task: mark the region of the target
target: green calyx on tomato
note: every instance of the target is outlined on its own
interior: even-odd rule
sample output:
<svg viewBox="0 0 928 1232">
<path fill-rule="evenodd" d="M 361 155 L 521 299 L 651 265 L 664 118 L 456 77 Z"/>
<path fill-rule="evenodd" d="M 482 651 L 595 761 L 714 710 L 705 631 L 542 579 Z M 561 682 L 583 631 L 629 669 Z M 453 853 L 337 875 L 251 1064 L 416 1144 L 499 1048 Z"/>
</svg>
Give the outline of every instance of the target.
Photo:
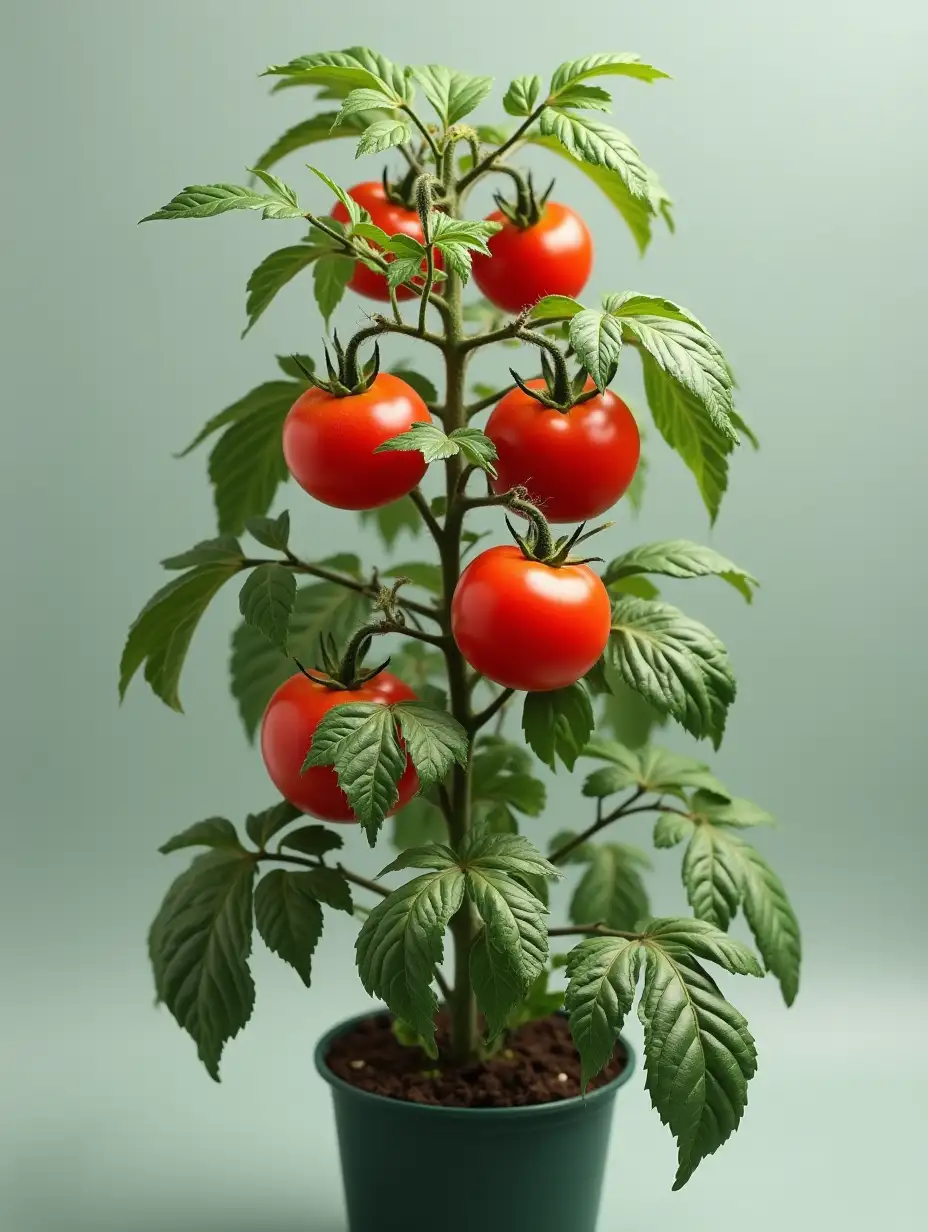
<svg viewBox="0 0 928 1232">
<path fill-rule="evenodd" d="M 353 339 L 347 349 L 343 347 L 336 330 L 333 335 L 334 364 L 327 345 L 324 351 L 328 380 L 322 380 L 303 364 L 298 355 L 290 356 L 311 386 L 335 397 L 342 397 L 361 394 L 367 391 L 378 377 L 380 369 L 379 343 L 375 341 L 372 357 L 367 364 L 360 364 L 358 354 L 359 344 Z"/>
<path fill-rule="evenodd" d="M 603 558 L 597 557 L 574 558 L 570 554 L 576 546 L 613 525 L 610 521 L 587 531 L 583 522 L 571 535 L 555 538 L 547 520 L 539 509 L 526 497 L 524 489 L 516 489 L 507 494 L 506 505 L 508 509 L 521 514 L 528 519 L 529 527 L 525 535 L 521 536 L 507 515 L 505 520 L 508 528 L 525 559 L 554 569 L 585 564 Z"/>
<path fill-rule="evenodd" d="M 565 413 L 594 397 L 598 391 L 590 379 L 586 370 L 581 367 L 571 379 L 565 358 L 554 345 L 548 350 L 530 330 L 526 330 L 518 336 L 542 346 L 541 355 L 542 381 L 527 382 L 511 367 L 510 373 L 519 389 L 530 398 L 548 408 Z"/>
<path fill-rule="evenodd" d="M 497 169 L 510 175 L 516 186 L 517 197 L 514 203 L 509 201 L 500 193 L 494 193 L 493 198 L 501 214 L 514 226 L 521 230 L 534 226 L 541 220 L 545 206 L 556 182 L 552 179 L 546 190 L 539 197 L 536 193 L 531 174 L 524 178 L 516 169 L 500 165 Z"/>
<path fill-rule="evenodd" d="M 301 673 L 314 683 L 335 691 L 355 691 L 365 686 L 387 668 L 390 662 L 389 657 L 374 668 L 363 668 L 363 661 L 371 647 L 375 635 L 390 631 L 377 625 L 366 625 L 357 630 L 340 655 L 333 637 L 320 638 L 320 654 L 324 670 L 310 671 L 294 656 L 294 662 Z"/>
</svg>

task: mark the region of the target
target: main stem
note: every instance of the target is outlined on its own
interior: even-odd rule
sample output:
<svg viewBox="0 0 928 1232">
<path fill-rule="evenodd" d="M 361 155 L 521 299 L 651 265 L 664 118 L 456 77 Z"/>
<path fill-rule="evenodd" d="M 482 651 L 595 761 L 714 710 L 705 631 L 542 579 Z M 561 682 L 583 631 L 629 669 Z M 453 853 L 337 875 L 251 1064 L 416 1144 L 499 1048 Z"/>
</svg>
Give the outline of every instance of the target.
<svg viewBox="0 0 928 1232">
<path fill-rule="evenodd" d="M 466 730 L 470 729 L 472 714 L 466 664 L 450 633 L 451 627 L 451 601 L 461 572 L 461 535 L 464 512 L 463 498 L 458 489 L 463 462 L 459 454 L 446 461 L 446 519 L 439 543 L 443 584 L 442 621 L 447 638 L 444 650 L 447 668 L 451 714 Z M 477 1056 L 479 1044 L 478 1014 L 470 973 L 470 956 L 476 932 L 473 910 L 467 898 L 450 923 L 454 946 L 454 979 L 450 1004 L 452 1058 L 460 1063 Z M 462 345 L 464 334 L 461 280 L 449 268 L 445 291 L 448 309 L 444 347 L 446 373 L 445 428 L 447 432 L 466 425 L 465 384 L 466 352 Z M 471 825 L 470 766 L 456 765 L 452 771 L 447 818 L 451 843 L 456 846 L 463 840 Z M 449 161 L 449 167 L 445 182 L 450 214 L 456 216 L 456 201 Z"/>
</svg>

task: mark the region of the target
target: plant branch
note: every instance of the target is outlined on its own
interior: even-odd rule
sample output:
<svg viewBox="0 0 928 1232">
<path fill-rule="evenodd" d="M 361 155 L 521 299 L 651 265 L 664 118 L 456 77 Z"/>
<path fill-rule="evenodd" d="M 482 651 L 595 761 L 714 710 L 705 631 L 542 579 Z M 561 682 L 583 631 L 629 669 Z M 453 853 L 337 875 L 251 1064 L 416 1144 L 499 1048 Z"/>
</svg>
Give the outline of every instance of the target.
<svg viewBox="0 0 928 1232">
<path fill-rule="evenodd" d="M 400 109 L 406 113 L 421 133 L 435 161 L 436 167 L 440 166 L 441 160 L 441 154 L 432 136 L 427 127 L 409 104 L 401 104 Z"/>
<path fill-rule="evenodd" d="M 615 930 L 599 923 L 582 924 L 550 928 L 548 932 L 548 937 L 582 935 L 609 936 L 623 938 L 629 940 L 640 940 L 642 934 L 620 930 Z"/>
<path fill-rule="evenodd" d="M 295 864 L 312 869 L 326 868 L 331 866 L 325 864 L 322 860 L 315 860 L 301 856 L 263 851 L 257 855 L 257 859 L 261 862 L 269 861 Z M 336 864 L 336 868 L 349 882 L 381 897 L 386 898 L 392 893 L 390 889 L 380 883 L 350 871 L 340 864 Z"/>
<path fill-rule="evenodd" d="M 505 688 L 496 696 L 490 704 L 472 718 L 469 728 L 470 734 L 474 734 L 493 719 L 495 715 L 504 708 L 514 694 L 515 690 L 510 688 Z"/>
<path fill-rule="evenodd" d="M 631 806 L 645 794 L 645 789 L 638 787 L 619 807 L 609 814 L 603 816 L 601 800 L 597 802 L 597 818 L 589 827 L 566 842 L 549 857 L 551 864 L 563 863 L 568 855 L 612 822 L 631 813 L 650 810 L 655 806 L 649 805 L 637 809 Z"/>
<path fill-rule="evenodd" d="M 416 487 L 409 493 L 410 497 L 424 521 L 437 545 L 441 546 L 444 533 L 441 526 L 432 512 L 428 502 L 420 488 Z"/>
<path fill-rule="evenodd" d="M 510 392 L 516 388 L 515 383 L 510 383 L 509 385 L 495 392 L 480 399 L 476 402 L 468 405 L 466 409 L 466 414 L 469 419 L 495 404 Z"/>
<path fill-rule="evenodd" d="M 467 172 L 458 182 L 456 188 L 458 193 L 463 192 L 469 185 L 495 167 L 498 160 L 512 149 L 537 120 L 547 105 L 546 99 L 525 120 L 510 137 Z"/>
<path fill-rule="evenodd" d="M 359 594 L 376 599 L 380 592 L 380 586 L 370 581 L 366 582 L 346 575 L 325 566 L 302 561 L 288 552 L 286 562 L 287 566 L 294 571 L 328 581 Z M 438 608 L 403 598 L 400 605 L 411 611 L 434 620 L 440 619 Z M 246 558 L 242 564 L 243 569 L 270 564 L 282 564 L 281 560 L 253 558 Z"/>
</svg>

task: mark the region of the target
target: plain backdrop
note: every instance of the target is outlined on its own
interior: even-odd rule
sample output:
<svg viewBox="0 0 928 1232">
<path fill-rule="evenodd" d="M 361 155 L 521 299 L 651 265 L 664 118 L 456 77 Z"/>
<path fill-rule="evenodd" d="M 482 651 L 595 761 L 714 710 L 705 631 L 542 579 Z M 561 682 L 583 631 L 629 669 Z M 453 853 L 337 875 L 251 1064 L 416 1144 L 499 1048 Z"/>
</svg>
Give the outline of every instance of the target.
<svg viewBox="0 0 928 1232">
<path fill-rule="evenodd" d="M 679 1195 L 672 1195 L 673 1145 L 635 1080 L 619 1098 L 601 1227 L 605 1230 L 814 1228 L 915 1230 L 926 1139 L 923 756 L 926 691 L 924 238 L 927 8 L 917 0 L 615 3 L 503 5 L 494 0 L 396 7 L 280 0 L 5 0 L 0 28 L 0 316 L 3 841 L 0 857 L 0 1228 L 8 1232 L 340 1232 L 344 1226 L 328 1093 L 311 1069 L 311 1046 L 325 1025 L 367 1004 L 351 964 L 352 922 L 335 921 L 322 945 L 312 992 L 257 947 L 258 1009 L 246 1033 L 228 1048 L 220 1087 L 208 1080 L 189 1041 L 154 1003 L 143 934 L 179 858 L 156 854 L 165 837 L 204 815 L 240 816 L 270 799 L 259 755 L 246 743 L 226 688 L 227 639 L 237 617 L 234 591 L 217 601 L 198 631 L 182 686 L 186 716 L 170 713 L 138 681 L 119 710 L 115 667 L 127 626 L 162 578 L 156 561 L 214 532 L 204 453 L 172 459 L 207 417 L 273 373 L 275 351 L 318 350 L 319 327 L 307 279 L 289 287 L 243 343 L 244 283 L 255 263 L 294 232 L 239 214 L 196 225 L 135 228 L 136 221 L 192 181 L 235 180 L 271 139 L 309 112 L 308 90 L 268 97 L 265 64 L 364 41 L 405 62 L 442 61 L 507 80 L 595 50 L 633 50 L 674 74 L 670 83 L 617 82 L 618 118 L 677 199 L 678 235 L 660 229 L 643 263 L 609 203 L 559 161 L 557 194 L 576 203 L 597 236 L 592 292 L 633 289 L 668 295 L 691 307 L 723 342 L 739 374 L 741 408 L 762 438 L 762 452 L 739 451 L 721 517 L 711 530 L 689 473 L 651 432 L 649 495 L 637 525 L 623 510 L 606 547 L 681 535 L 710 543 L 758 575 L 763 585 L 753 608 L 711 579 L 668 591 L 729 644 L 742 687 L 715 767 L 732 787 L 776 812 L 782 826 L 759 841 L 787 882 L 804 924 L 807 957 L 800 1001 L 787 1013 L 772 982 L 726 984 L 758 1036 L 761 1061 L 743 1128 Z M 343 545 L 375 561 L 381 549 L 349 516 L 318 508 L 291 487 L 282 493 L 307 556 Z M 530 830 L 540 841 L 577 814 L 577 782 L 552 778 L 549 810 Z M 654 901 L 664 914 L 683 909 L 678 853 L 658 853 Z M 377 175 L 378 159 L 354 167 L 350 142 L 310 152 L 342 183 Z M 285 174 L 318 211 L 331 204 L 295 155 Z M 349 859 L 364 870 L 384 861 L 351 837 Z M 349 331 L 366 307 L 348 299 L 338 318 Z"/>
</svg>

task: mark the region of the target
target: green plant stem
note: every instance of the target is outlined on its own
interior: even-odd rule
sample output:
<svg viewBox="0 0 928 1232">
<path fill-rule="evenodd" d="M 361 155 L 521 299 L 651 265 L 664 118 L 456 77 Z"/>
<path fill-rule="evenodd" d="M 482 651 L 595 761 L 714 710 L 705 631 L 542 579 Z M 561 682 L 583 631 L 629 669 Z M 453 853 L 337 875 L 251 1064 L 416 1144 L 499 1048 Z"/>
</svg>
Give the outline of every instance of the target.
<svg viewBox="0 0 928 1232">
<path fill-rule="evenodd" d="M 547 105 L 547 99 L 533 111 L 510 137 L 466 173 L 457 183 L 457 194 L 463 193 L 476 179 L 493 169 L 500 158 L 516 145 L 537 120 Z"/>
<path fill-rule="evenodd" d="M 473 716 L 470 726 L 470 733 L 474 734 L 487 724 L 503 709 L 514 694 L 514 689 L 507 688 L 502 690 L 484 710 Z"/>
<path fill-rule="evenodd" d="M 290 863 L 313 869 L 330 867 L 321 860 L 317 860 L 281 852 L 273 853 L 264 851 L 257 854 L 258 862 Z M 347 869 L 339 863 L 336 867 L 348 882 L 384 898 L 388 897 L 392 891 L 378 882 L 364 877 Z"/>
<path fill-rule="evenodd" d="M 612 929 L 597 922 L 595 923 L 583 924 L 550 928 L 548 932 L 549 937 L 583 935 L 608 936 L 618 937 L 630 940 L 640 940 L 642 934 Z"/>
<path fill-rule="evenodd" d="M 603 814 L 601 801 L 597 801 L 597 818 L 591 825 L 558 848 L 549 858 L 552 864 L 562 863 L 577 848 L 614 821 L 637 813 L 654 811 L 660 809 L 660 801 L 636 806 L 636 802 L 645 794 L 645 788 L 638 787 L 622 804 L 608 814 Z"/>
<path fill-rule="evenodd" d="M 517 387 L 515 383 L 511 383 L 505 387 L 468 405 L 466 409 L 467 418 L 469 419 L 492 406 Z"/>
<path fill-rule="evenodd" d="M 432 136 L 423 122 L 413 109 L 408 104 L 404 104 L 401 108 L 410 118 L 422 135 L 434 159 L 437 168 L 441 162 L 441 154 Z"/>
<path fill-rule="evenodd" d="M 292 571 L 315 577 L 335 584 L 359 594 L 376 599 L 380 592 L 380 587 L 372 582 L 365 582 L 320 565 L 302 561 L 288 553 L 286 564 Z M 437 608 L 411 600 L 403 598 L 401 606 L 412 612 L 440 621 L 441 613 Z M 271 564 L 282 564 L 280 560 L 272 559 L 248 558 L 242 562 L 242 569 Z"/>
<path fill-rule="evenodd" d="M 434 259 L 434 246 L 430 240 L 426 245 L 426 278 L 425 287 L 421 297 L 418 321 L 418 331 L 421 336 L 426 336 L 427 310 L 431 291 L 434 281 L 435 268 Z"/>
<path fill-rule="evenodd" d="M 444 532 L 431 510 L 428 502 L 418 486 L 409 493 L 410 497 L 420 514 L 438 546 L 441 546 Z"/>
</svg>

